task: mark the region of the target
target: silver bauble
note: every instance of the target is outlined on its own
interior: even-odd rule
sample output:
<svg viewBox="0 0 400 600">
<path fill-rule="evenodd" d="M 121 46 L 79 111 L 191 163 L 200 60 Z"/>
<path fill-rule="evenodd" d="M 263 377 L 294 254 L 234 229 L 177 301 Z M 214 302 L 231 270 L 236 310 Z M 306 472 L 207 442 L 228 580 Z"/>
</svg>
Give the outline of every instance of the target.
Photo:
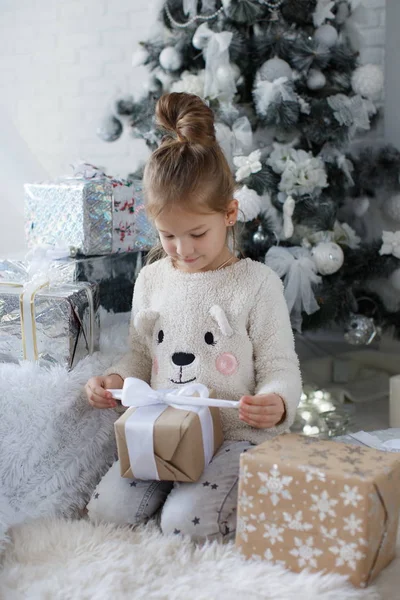
<svg viewBox="0 0 400 600">
<path fill-rule="evenodd" d="M 217 68 L 215 75 L 220 86 L 223 89 L 232 82 L 232 78 L 236 82 L 239 78 L 241 74 L 239 67 L 235 63 L 231 63 L 227 65 L 222 65 Z"/>
<path fill-rule="evenodd" d="M 181 55 L 174 47 L 168 46 L 161 51 L 159 58 L 159 62 L 162 68 L 166 70 L 174 71 L 179 70 L 182 65 L 183 60 Z"/>
<path fill-rule="evenodd" d="M 385 216 L 397 222 L 400 222 L 400 194 L 395 194 L 386 200 L 384 204 L 382 209 Z"/>
<path fill-rule="evenodd" d="M 321 89 L 325 86 L 326 82 L 326 78 L 324 74 L 320 71 L 316 69 L 310 69 L 307 78 L 307 87 L 311 90 L 317 90 Z"/>
<path fill-rule="evenodd" d="M 115 116 L 111 115 L 105 119 L 97 130 L 97 134 L 100 139 L 107 142 L 111 142 L 115 141 L 120 138 L 123 130 L 122 124 Z"/>
<path fill-rule="evenodd" d="M 266 237 L 263 231 L 263 229 L 261 225 L 260 224 L 257 230 L 253 235 L 253 243 L 259 245 L 263 244 L 266 240 Z"/>
<path fill-rule="evenodd" d="M 276 57 L 266 61 L 260 68 L 257 75 L 262 81 L 269 81 L 271 82 L 277 79 L 283 77 L 287 77 L 290 81 L 293 77 L 293 72 L 289 64 L 285 61 Z"/>
<path fill-rule="evenodd" d="M 317 28 L 314 33 L 314 40 L 319 43 L 323 44 L 329 48 L 333 47 L 337 43 L 338 37 L 338 33 L 335 27 L 329 24 L 324 24 Z"/>
<path fill-rule="evenodd" d="M 381 95 L 384 83 L 384 76 L 380 66 L 372 64 L 367 64 L 359 67 L 353 72 L 351 81 L 353 92 L 373 101 L 379 99 L 380 95 Z"/>
<path fill-rule="evenodd" d="M 360 197 L 354 198 L 352 205 L 354 214 L 358 217 L 362 217 L 368 210 L 370 205 L 370 201 L 368 197 L 366 196 L 362 196 Z"/>
<path fill-rule="evenodd" d="M 201 34 L 201 29 L 199 35 L 199 27 L 195 32 L 192 38 L 192 44 L 195 48 L 199 50 L 203 50 L 206 46 L 208 42 L 208 37 L 205 37 L 207 36 Z"/>
<path fill-rule="evenodd" d="M 347 343 L 354 345 L 368 345 L 378 336 L 378 330 L 373 319 L 360 314 L 353 314 L 350 318 L 345 327 L 345 331 L 344 338 Z"/>
<path fill-rule="evenodd" d="M 334 273 L 340 269 L 344 261 L 344 255 L 341 247 L 334 242 L 321 242 L 311 249 L 311 253 L 318 272 L 322 275 L 329 275 Z"/>
</svg>

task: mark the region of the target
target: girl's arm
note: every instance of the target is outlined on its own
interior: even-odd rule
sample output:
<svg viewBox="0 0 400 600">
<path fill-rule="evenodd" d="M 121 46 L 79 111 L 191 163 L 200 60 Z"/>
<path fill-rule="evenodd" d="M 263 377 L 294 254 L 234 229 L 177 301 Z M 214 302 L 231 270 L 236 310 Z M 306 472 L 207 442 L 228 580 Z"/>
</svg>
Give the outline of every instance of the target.
<svg viewBox="0 0 400 600">
<path fill-rule="evenodd" d="M 250 314 L 249 333 L 253 346 L 256 380 L 256 394 L 277 394 L 283 399 L 286 411 L 282 421 L 272 429 L 277 433 L 287 430 L 294 421 L 296 409 L 300 400 L 302 389 L 301 375 L 298 358 L 294 346 L 294 338 L 291 326 L 289 314 L 283 291 L 283 285 L 277 274 L 271 270 L 260 287 L 253 308 Z"/>
<path fill-rule="evenodd" d="M 139 274 L 135 283 L 129 332 L 129 351 L 115 364 L 106 371 L 105 375 L 118 374 L 123 380 L 127 377 L 136 377 L 150 383 L 152 363 L 151 357 L 147 346 L 143 337 L 139 335 L 134 325 L 134 319 L 136 314 L 144 308 L 145 293 L 144 268 Z"/>
</svg>

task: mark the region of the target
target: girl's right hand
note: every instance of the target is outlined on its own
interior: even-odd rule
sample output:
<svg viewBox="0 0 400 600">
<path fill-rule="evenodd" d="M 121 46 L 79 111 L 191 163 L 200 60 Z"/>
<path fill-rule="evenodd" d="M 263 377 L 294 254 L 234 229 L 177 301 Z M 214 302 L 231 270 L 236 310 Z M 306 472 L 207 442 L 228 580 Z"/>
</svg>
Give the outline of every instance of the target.
<svg viewBox="0 0 400 600">
<path fill-rule="evenodd" d="M 85 391 L 90 405 L 99 409 L 114 408 L 118 406 L 118 401 L 114 399 L 108 389 L 122 389 L 124 381 L 118 374 L 113 374 L 108 376 L 99 376 L 90 378 L 85 386 Z"/>
</svg>

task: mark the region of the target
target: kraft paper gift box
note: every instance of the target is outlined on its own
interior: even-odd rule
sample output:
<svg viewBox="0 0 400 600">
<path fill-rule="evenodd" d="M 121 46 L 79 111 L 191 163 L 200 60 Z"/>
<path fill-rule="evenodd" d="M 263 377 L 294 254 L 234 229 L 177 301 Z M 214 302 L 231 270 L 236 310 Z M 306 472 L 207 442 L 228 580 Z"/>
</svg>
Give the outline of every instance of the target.
<svg viewBox="0 0 400 600">
<path fill-rule="evenodd" d="M 108 176 L 92 165 L 83 164 L 76 166 L 74 176 L 61 178 L 53 181 L 25 184 L 25 230 L 29 249 L 42 244 L 53 245 L 61 241 L 71 247 L 71 256 L 78 254 L 89 255 L 104 255 L 116 252 L 142 251 L 150 249 L 157 242 L 157 234 L 146 216 L 141 181 L 129 181 Z"/>
<path fill-rule="evenodd" d="M 236 402 L 198 397 L 189 385 L 185 396 L 180 399 L 176 390 L 155 391 L 142 381 L 127 377 L 125 384 L 129 381 L 139 382 L 145 391 L 134 392 L 131 396 L 134 403 L 140 396 L 143 400 L 138 408 L 131 406 L 114 424 L 122 477 L 131 478 L 186 482 L 194 482 L 199 479 L 206 465 L 206 444 L 204 438 L 202 420 L 211 418 L 212 427 L 211 436 L 208 440 L 211 445 L 209 456 L 210 460 L 223 442 L 223 433 L 218 406 L 207 406 L 207 402 L 232 407 Z M 138 474 L 131 465 L 132 461 L 127 436 L 137 437 L 147 417 L 143 417 L 135 423 L 135 412 L 145 410 L 152 412 L 151 393 L 155 399 L 152 405 L 161 406 L 160 413 L 153 421 L 152 438 L 147 448 L 139 442 L 139 461 L 148 459 L 150 454 L 154 462 L 155 472 L 151 473 L 146 469 Z M 157 404 L 164 395 L 170 396 L 169 402 L 182 404 L 182 408 Z M 188 402 L 201 402 L 201 406 L 190 406 Z M 118 394 L 116 390 L 112 390 L 115 398 Z M 199 390 L 199 383 L 194 386 Z"/>
<path fill-rule="evenodd" d="M 331 441 L 322 441 L 295 434 L 284 434 L 251 449 L 241 456 L 236 543 L 242 554 L 249 558 L 264 559 L 279 564 L 296 572 L 306 569 L 313 571 L 335 572 L 347 576 L 355 586 L 366 587 L 394 557 L 400 501 L 400 454 Z"/>
</svg>

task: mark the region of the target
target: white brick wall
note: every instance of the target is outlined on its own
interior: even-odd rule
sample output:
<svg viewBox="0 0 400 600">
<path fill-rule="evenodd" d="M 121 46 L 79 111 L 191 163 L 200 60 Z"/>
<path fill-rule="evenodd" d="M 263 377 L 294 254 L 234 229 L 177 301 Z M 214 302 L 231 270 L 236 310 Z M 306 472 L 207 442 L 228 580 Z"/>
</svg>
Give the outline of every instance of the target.
<svg viewBox="0 0 400 600">
<path fill-rule="evenodd" d="M 0 0 L 0 96 L 21 135 L 37 159 L 51 176 L 69 172 L 69 163 L 81 158 L 102 166 L 115 175 L 125 175 L 137 166 L 138 158 L 147 154 L 143 142 L 131 139 L 127 133 L 117 142 L 106 144 L 97 138 L 96 129 L 109 104 L 121 93 L 138 92 L 146 69 L 131 70 L 131 54 L 140 40 L 147 38 L 151 24 L 149 12 L 158 0 L 46 0 Z M 362 54 L 362 60 L 383 64 L 384 22 L 385 0 L 364 0 L 370 10 L 363 28 L 366 44 Z M 0 251 L 4 233 L 0 222 Z M 0 190 L 0 208 L 3 202 Z"/>
</svg>

